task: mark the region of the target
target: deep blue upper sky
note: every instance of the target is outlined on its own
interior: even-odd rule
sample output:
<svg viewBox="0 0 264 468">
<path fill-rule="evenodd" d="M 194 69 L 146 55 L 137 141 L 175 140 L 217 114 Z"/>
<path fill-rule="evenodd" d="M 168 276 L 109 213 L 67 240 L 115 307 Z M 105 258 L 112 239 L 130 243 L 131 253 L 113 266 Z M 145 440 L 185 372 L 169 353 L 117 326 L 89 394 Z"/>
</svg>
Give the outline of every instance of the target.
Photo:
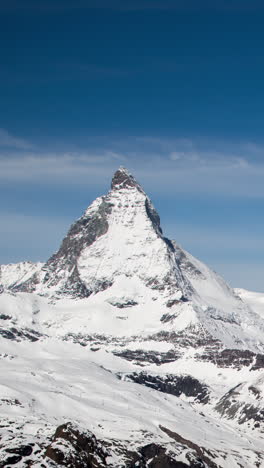
<svg viewBox="0 0 264 468">
<path fill-rule="evenodd" d="M 165 232 L 226 277 L 232 284 L 264 291 L 264 223 L 262 218 L 264 191 L 263 129 L 264 115 L 264 5 L 261 1 L 115 0 L 76 1 L 70 0 L 11 0 L 0 3 L 0 214 L 2 219 L 0 235 L 0 263 L 29 259 L 45 259 L 52 253 L 68 226 L 94 198 L 107 190 L 112 173 L 120 164 L 127 166 L 143 184 L 160 212 Z"/>
</svg>

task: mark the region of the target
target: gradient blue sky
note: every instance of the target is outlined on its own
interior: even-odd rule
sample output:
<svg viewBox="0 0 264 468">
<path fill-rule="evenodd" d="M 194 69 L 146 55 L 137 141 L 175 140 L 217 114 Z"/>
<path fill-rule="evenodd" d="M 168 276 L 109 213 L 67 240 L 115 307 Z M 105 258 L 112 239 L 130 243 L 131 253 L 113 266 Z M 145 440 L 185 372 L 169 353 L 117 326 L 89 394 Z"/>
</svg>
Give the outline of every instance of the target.
<svg viewBox="0 0 264 468">
<path fill-rule="evenodd" d="M 224 276 L 233 285 L 264 292 L 264 229 L 263 212 L 264 190 L 264 31 L 264 4 L 259 1 L 212 0 L 208 1 L 100 0 L 90 1 L 11 0 L 0 3 L 0 242 L 0 264 L 25 260 L 44 260 L 56 250 L 69 225 L 78 217 L 92 200 L 108 190 L 112 173 L 121 165 L 126 166 L 142 184 L 160 213 L 164 232 Z"/>
</svg>

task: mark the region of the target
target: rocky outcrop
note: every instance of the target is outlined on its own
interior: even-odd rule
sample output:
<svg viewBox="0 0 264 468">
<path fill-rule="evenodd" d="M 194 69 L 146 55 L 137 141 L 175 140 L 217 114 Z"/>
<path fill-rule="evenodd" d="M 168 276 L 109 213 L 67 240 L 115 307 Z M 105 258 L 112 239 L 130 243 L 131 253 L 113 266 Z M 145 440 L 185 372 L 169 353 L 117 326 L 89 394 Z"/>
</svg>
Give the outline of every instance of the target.
<svg viewBox="0 0 264 468">
<path fill-rule="evenodd" d="M 130 374 L 119 374 L 120 378 L 134 382 L 152 388 L 161 392 L 171 394 L 180 397 L 182 394 L 188 397 L 197 402 L 205 404 L 209 402 L 209 388 L 198 380 L 189 375 L 185 375 L 179 376 L 171 374 L 161 375 L 156 375 L 143 372 L 137 373 L 135 372 Z"/>
<path fill-rule="evenodd" d="M 48 459 L 52 460 L 57 466 L 64 466 L 68 468 L 102 468 L 108 465 L 106 463 L 107 452 L 93 434 L 89 431 L 83 432 L 76 426 L 69 422 L 60 426 L 57 428 L 51 443 L 47 448 L 44 456 Z"/>
<path fill-rule="evenodd" d="M 43 335 L 37 331 L 33 329 L 24 328 L 26 329 L 17 328 L 12 326 L 9 328 L 3 329 L 0 329 L 0 336 L 1 336 L 6 339 L 14 341 L 20 341 L 27 340 L 33 342 L 38 341 Z"/>
<path fill-rule="evenodd" d="M 187 439 L 183 437 L 179 434 L 163 426 L 160 426 L 160 429 L 166 433 L 170 437 L 179 443 L 184 445 L 190 448 L 195 453 L 189 453 L 187 456 L 191 464 L 190 466 L 194 468 L 221 468 L 211 459 L 214 458 L 214 453 L 211 453 L 203 447 L 199 447 L 198 445 Z"/>
<path fill-rule="evenodd" d="M 177 457 L 172 454 L 173 453 L 168 453 L 165 447 L 158 445 L 160 444 L 151 443 L 139 449 L 138 453 L 134 454 L 133 461 L 127 464 L 127 468 L 132 468 L 136 467 L 141 468 L 206 468 L 206 466 L 201 459 L 192 460 L 190 464 L 187 464 L 180 461 L 177 461 Z"/>
<path fill-rule="evenodd" d="M 157 365 L 161 365 L 166 363 L 173 362 L 181 357 L 181 353 L 173 349 L 168 351 L 168 352 L 146 351 L 140 349 L 136 350 L 131 350 L 127 349 L 125 350 L 117 351 L 113 351 L 113 354 L 117 356 L 132 362 L 143 366 L 148 364 L 153 363 Z"/>
<path fill-rule="evenodd" d="M 240 424 L 244 424 L 246 423 L 250 425 L 254 428 L 260 428 L 263 432 L 264 418 L 263 391 L 263 378 L 258 379 L 253 386 L 245 383 L 239 384 L 227 392 L 218 402 L 215 407 L 222 417 L 226 417 L 228 419 L 235 419 Z"/>
<path fill-rule="evenodd" d="M 59 285 L 57 289 L 57 294 L 61 295 L 81 298 L 89 296 L 92 292 L 84 283 L 80 277 L 78 269 L 77 261 L 83 249 L 94 243 L 98 238 L 106 233 L 108 229 L 107 215 L 111 212 L 111 204 L 106 201 L 105 197 L 103 197 L 94 215 L 84 215 L 72 225 L 67 235 L 63 240 L 60 248 L 44 265 L 39 276 L 36 274 L 25 282 L 17 285 L 13 287 L 13 291 L 34 292 L 40 281 L 43 283 L 44 288 L 55 288 Z M 105 283 L 96 285 L 98 290 L 102 290 L 110 285 Z"/>
<path fill-rule="evenodd" d="M 232 368 L 241 369 L 244 367 L 250 367 L 251 370 L 256 370 L 264 368 L 264 354 L 258 354 L 248 350 L 234 349 L 218 349 L 207 347 L 208 348 L 201 353 L 197 353 L 196 358 L 198 360 L 212 362 L 221 368 L 234 367 Z"/>
<path fill-rule="evenodd" d="M 180 444 L 185 446 L 188 451 L 186 456 L 188 464 L 178 460 L 178 455 L 166 447 L 156 443 L 152 443 L 139 447 L 136 451 L 132 451 L 127 447 L 120 445 L 112 444 L 111 441 L 99 441 L 90 431 L 81 431 L 77 426 L 67 423 L 58 427 L 51 443 L 47 448 L 44 454 L 43 463 L 43 467 L 50 466 L 55 467 L 60 466 L 65 466 L 69 468 L 103 468 L 108 466 L 112 468 L 137 468 L 208 468 L 217 468 L 217 465 L 211 462 L 209 458 L 203 455 L 201 450 L 194 444 L 181 438 Z M 113 450 L 117 450 L 119 454 L 119 461 L 117 466 L 107 459 L 111 460 L 110 454 Z M 167 430 L 161 427 L 164 432 Z M 51 465 L 48 464 L 51 460 Z"/>
<path fill-rule="evenodd" d="M 40 271 L 43 265 L 41 262 L 36 263 L 30 262 L 24 261 L 26 262 L 21 262 L 14 264 L 0 265 L 0 294 L 5 291 L 9 289 L 15 288 L 15 286 L 21 283 L 26 281 L 34 275 L 35 273 Z"/>
</svg>

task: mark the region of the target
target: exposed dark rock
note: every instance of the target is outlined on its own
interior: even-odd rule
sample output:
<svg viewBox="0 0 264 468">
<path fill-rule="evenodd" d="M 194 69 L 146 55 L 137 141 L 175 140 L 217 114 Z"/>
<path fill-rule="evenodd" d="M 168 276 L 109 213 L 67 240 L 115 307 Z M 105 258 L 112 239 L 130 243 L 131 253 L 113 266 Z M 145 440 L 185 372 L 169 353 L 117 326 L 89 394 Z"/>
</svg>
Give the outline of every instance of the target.
<svg viewBox="0 0 264 468">
<path fill-rule="evenodd" d="M 22 457 L 26 457 L 32 454 L 33 449 L 31 445 L 23 445 L 19 447 L 9 448 L 5 449 L 5 452 L 13 454 L 21 455 Z"/>
<path fill-rule="evenodd" d="M 141 365 L 152 363 L 159 365 L 166 363 L 173 362 L 181 357 L 181 354 L 173 349 L 167 352 L 145 351 L 140 349 L 138 350 L 134 350 L 114 351 L 113 354 L 117 356 L 121 357 L 129 361 L 133 361 Z"/>
<path fill-rule="evenodd" d="M 37 331 L 32 329 L 18 329 L 14 327 L 12 327 L 12 328 L 0 330 L 0 336 L 7 339 L 15 341 L 27 340 L 33 342 L 35 342 L 39 340 L 43 335 Z"/>
<path fill-rule="evenodd" d="M 126 300 L 122 302 L 114 301 L 108 301 L 111 305 L 120 309 L 132 307 L 137 305 L 139 304 L 135 301 L 131 299 L 132 300 Z"/>
<path fill-rule="evenodd" d="M 146 198 L 145 202 L 145 206 L 146 212 L 148 216 L 152 223 L 154 229 L 157 233 L 158 235 L 162 235 L 162 230 L 160 226 L 160 218 L 157 212 L 153 206 L 150 202 L 148 198 Z"/>
<path fill-rule="evenodd" d="M 165 427 L 160 425 L 160 429 L 177 442 L 186 446 L 193 450 L 196 454 L 197 456 L 196 460 L 191 461 L 191 467 L 194 468 L 199 467 L 204 468 L 207 466 L 210 468 L 219 468 L 219 465 L 217 465 L 210 459 L 208 455 L 207 455 L 209 451 L 202 447 L 200 447 L 196 444 L 189 440 L 184 438 L 177 433 L 166 428 Z M 215 455 L 211 454 L 212 458 Z"/>
<path fill-rule="evenodd" d="M 173 321 L 177 316 L 177 314 L 173 314 L 165 313 L 167 314 L 163 314 L 160 320 L 161 322 L 166 323 Z"/>
<path fill-rule="evenodd" d="M 213 350 L 210 347 L 201 354 L 197 354 L 196 357 L 197 360 L 203 360 L 215 363 L 218 367 L 231 367 L 239 369 L 250 366 L 254 363 L 250 370 L 256 370 L 264 367 L 264 355 L 258 354 L 248 350 L 235 349 Z"/>
<path fill-rule="evenodd" d="M 201 279 L 205 279 L 205 278 L 202 272 L 190 261 L 188 259 L 185 253 L 182 248 L 179 247 L 175 241 L 172 241 L 173 246 L 175 251 L 175 255 L 177 263 L 183 271 L 188 273 L 192 276 L 194 277 L 198 277 Z"/>
<path fill-rule="evenodd" d="M 107 200 L 107 197 L 102 197 L 102 201 L 94 215 L 90 216 L 84 215 L 71 226 L 69 232 L 63 240 L 60 249 L 47 262 L 42 269 L 45 274 L 43 282 L 48 287 L 53 287 L 62 281 L 61 272 L 65 273 L 65 280 L 62 284 L 60 289 L 56 294 L 61 295 L 81 298 L 87 297 L 93 292 L 97 292 L 105 289 L 112 284 L 108 282 L 98 282 L 92 290 L 83 283 L 80 277 L 77 265 L 77 261 L 83 249 L 91 245 L 100 237 L 108 231 L 107 215 L 111 212 L 112 206 Z M 34 274 L 30 279 L 25 282 L 15 286 L 12 291 L 34 292 L 39 281 L 39 274 Z"/>
<path fill-rule="evenodd" d="M 239 397 L 240 393 L 243 388 L 243 384 L 239 384 L 224 395 L 217 404 L 215 408 L 221 415 L 226 417 L 229 419 L 237 419 L 239 424 L 243 424 L 251 420 L 258 423 L 264 423 L 264 407 L 260 408 L 256 401 L 256 405 L 250 403 L 246 403 Z M 252 386 L 248 388 L 251 393 L 254 388 L 253 396 L 254 395 L 257 402 L 260 393 L 259 390 Z"/>
<path fill-rule="evenodd" d="M 259 400 L 261 396 L 261 393 L 259 389 L 253 386 L 249 386 L 249 388 L 248 388 L 250 392 L 252 392 L 254 396 L 255 396 L 257 400 Z"/>
<path fill-rule="evenodd" d="M 254 364 L 251 368 L 251 370 L 253 370 L 264 369 L 264 354 L 256 354 L 256 359 Z"/>
<path fill-rule="evenodd" d="M 125 379 L 130 380 L 136 383 L 141 384 L 146 386 L 157 390 L 161 392 L 170 394 L 174 395 L 178 397 L 182 394 L 186 396 L 195 398 L 195 401 L 202 403 L 208 403 L 209 399 L 209 390 L 207 386 L 191 376 L 177 376 L 172 374 L 168 374 L 161 376 L 150 374 L 144 372 L 136 373 L 135 372 L 130 374 L 125 374 Z M 122 379 L 124 376 L 122 374 Z"/>
<path fill-rule="evenodd" d="M 4 404 L 12 406 L 22 406 L 21 402 L 17 399 L 3 398 L 1 400 L 0 398 L 0 402 L 4 403 Z M 0 404 L 1 406 L 1 403 Z"/>
<path fill-rule="evenodd" d="M 0 314 L 0 319 L 3 320 L 10 320 L 13 318 L 11 316 L 4 314 Z"/>
<path fill-rule="evenodd" d="M 0 462 L 0 468 L 8 467 L 10 465 L 14 465 L 21 461 L 22 460 L 22 456 L 18 455 L 10 455 L 12 456 L 8 456 L 3 462 Z"/>
<path fill-rule="evenodd" d="M 111 189 L 113 190 L 117 190 L 125 188 L 133 188 L 135 187 L 142 192 L 144 192 L 143 191 L 141 187 L 137 182 L 133 176 L 124 168 L 120 167 L 115 173 L 112 179 L 111 184 Z"/>
<path fill-rule="evenodd" d="M 177 299 L 173 299 L 168 301 L 167 300 L 166 307 L 170 308 L 174 305 L 176 305 L 180 303 L 181 301 Z"/>
<path fill-rule="evenodd" d="M 170 450 L 163 446 L 155 443 L 151 443 L 144 446 L 140 447 L 135 451 L 131 451 L 124 446 L 113 445 L 111 441 L 103 442 L 99 442 L 93 434 L 88 431 L 82 432 L 70 423 L 66 423 L 58 427 L 51 443 L 47 448 L 45 452 L 43 461 L 48 460 L 52 461 L 52 466 L 66 466 L 69 468 L 103 468 L 108 466 L 107 457 L 110 449 L 116 448 L 123 461 L 116 465 L 125 468 L 205 468 L 218 468 L 204 453 L 203 450 L 191 442 L 186 440 L 162 427 L 160 428 L 178 442 L 190 450 L 187 454 L 188 464 L 177 460 L 178 456 Z M 46 468 L 46 464 L 41 465 Z"/>
<path fill-rule="evenodd" d="M 195 327 L 190 327 L 181 332 L 174 332 L 162 331 L 155 334 L 149 336 L 148 339 L 159 341 L 164 341 L 179 346 L 179 349 L 184 348 L 197 348 L 203 347 L 208 348 L 208 354 L 215 352 L 222 348 L 222 343 L 218 340 L 213 338 L 204 328 L 200 326 L 199 328 Z M 200 355 L 197 354 L 198 358 Z"/>
<path fill-rule="evenodd" d="M 154 443 L 151 443 L 139 449 L 139 452 L 135 454 L 134 459 L 132 463 L 127 465 L 127 468 L 132 468 L 136 467 L 141 468 L 190 468 L 190 466 L 178 461 L 171 455 L 166 453 L 166 448 Z M 196 465 L 191 465 L 194 468 Z"/>
<path fill-rule="evenodd" d="M 30 293 L 35 291 L 36 287 L 36 286 L 39 282 L 39 277 L 38 273 L 34 273 L 29 279 L 24 282 L 20 283 L 16 283 L 8 288 L 9 289 L 14 292 L 26 292 Z"/>
<path fill-rule="evenodd" d="M 70 423 L 66 423 L 58 427 L 51 443 L 47 448 L 44 456 L 53 461 L 61 466 L 65 466 L 68 468 L 102 468 L 107 466 L 106 461 L 107 453 L 100 443 L 90 431 L 82 432 Z"/>
</svg>

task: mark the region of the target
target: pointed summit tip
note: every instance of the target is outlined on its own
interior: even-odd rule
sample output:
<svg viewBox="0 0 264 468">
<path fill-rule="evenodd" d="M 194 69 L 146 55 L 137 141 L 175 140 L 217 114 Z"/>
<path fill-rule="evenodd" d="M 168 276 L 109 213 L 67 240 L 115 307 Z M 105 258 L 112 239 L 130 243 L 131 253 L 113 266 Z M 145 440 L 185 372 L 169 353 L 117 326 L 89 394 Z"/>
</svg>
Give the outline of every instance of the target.
<svg viewBox="0 0 264 468">
<path fill-rule="evenodd" d="M 125 168 L 121 166 L 115 173 L 112 179 L 111 186 L 112 191 L 113 189 L 117 190 L 125 188 L 132 188 L 136 187 L 138 189 L 143 192 L 142 188 L 140 186 L 130 172 Z"/>
</svg>

